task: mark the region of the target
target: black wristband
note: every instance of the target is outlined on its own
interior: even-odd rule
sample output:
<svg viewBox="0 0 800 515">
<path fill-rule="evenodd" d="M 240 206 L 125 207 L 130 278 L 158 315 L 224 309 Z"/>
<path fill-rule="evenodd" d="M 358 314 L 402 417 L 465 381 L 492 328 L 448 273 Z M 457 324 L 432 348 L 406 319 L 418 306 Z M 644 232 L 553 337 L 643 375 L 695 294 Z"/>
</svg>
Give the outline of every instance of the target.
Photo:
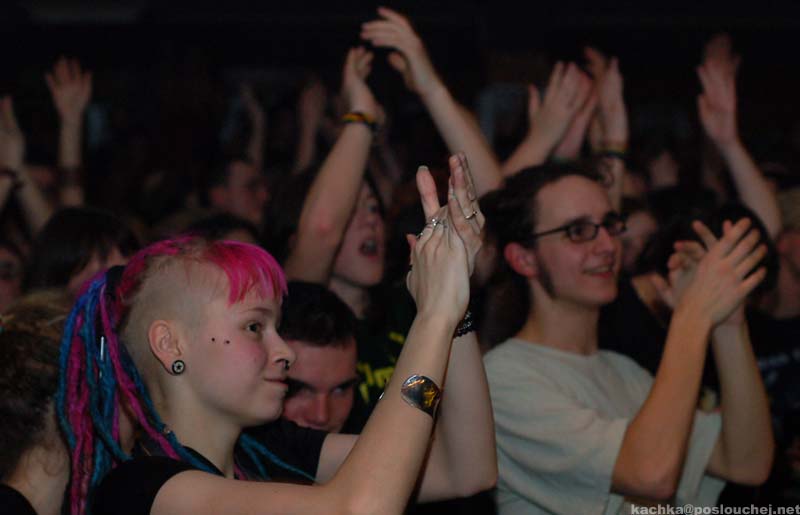
<svg viewBox="0 0 800 515">
<path fill-rule="evenodd" d="M 465 335 L 471 332 L 475 331 L 474 322 L 473 316 L 468 309 L 461 321 L 456 328 L 454 335 L 454 339 Z"/>
</svg>

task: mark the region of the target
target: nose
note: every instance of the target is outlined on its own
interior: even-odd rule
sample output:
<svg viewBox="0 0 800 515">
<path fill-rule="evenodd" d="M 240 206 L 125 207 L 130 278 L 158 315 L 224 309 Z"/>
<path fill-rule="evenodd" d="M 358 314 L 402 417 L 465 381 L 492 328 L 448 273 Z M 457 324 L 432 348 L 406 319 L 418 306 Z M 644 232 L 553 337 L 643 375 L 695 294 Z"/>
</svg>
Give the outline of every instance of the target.
<svg viewBox="0 0 800 515">
<path fill-rule="evenodd" d="M 269 350 L 270 360 L 281 368 L 290 367 L 296 361 L 296 354 L 277 333 L 274 337 L 269 340 Z"/>
<path fill-rule="evenodd" d="M 319 427 L 324 426 L 330 421 L 330 409 L 328 396 L 324 393 L 315 395 L 310 408 L 309 417 L 309 422 Z"/>
<path fill-rule="evenodd" d="M 604 252 L 613 252 L 621 245 L 619 237 L 611 235 L 606 227 L 600 226 L 598 229 L 598 233 L 593 246 L 595 251 L 599 253 Z"/>
</svg>

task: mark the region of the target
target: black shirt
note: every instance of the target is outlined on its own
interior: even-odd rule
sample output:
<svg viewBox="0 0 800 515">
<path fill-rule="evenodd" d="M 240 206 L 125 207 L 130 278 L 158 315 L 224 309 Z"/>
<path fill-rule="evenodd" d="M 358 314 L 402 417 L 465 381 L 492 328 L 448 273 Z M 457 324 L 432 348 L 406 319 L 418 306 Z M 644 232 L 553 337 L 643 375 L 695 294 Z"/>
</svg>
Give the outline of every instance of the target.
<svg viewBox="0 0 800 515">
<path fill-rule="evenodd" d="M 152 445 L 137 445 L 134 458 L 119 465 L 102 480 L 95 493 L 92 514 L 97 515 L 148 515 L 159 490 L 167 481 L 180 472 L 199 469 L 191 464 L 166 457 L 150 454 Z M 245 432 L 265 446 L 282 461 L 312 477 L 316 474 L 323 442 L 327 433 L 300 427 L 291 422 L 282 419 L 272 423 L 250 429 Z M 298 483 L 309 483 L 308 478 L 269 462 L 265 467 L 271 480 Z M 247 455 L 237 445 L 236 456 L 237 465 L 250 477 L 256 477 L 255 468 Z M 194 457 L 214 473 L 221 476 L 221 472 L 203 456 L 187 448 Z"/>
<path fill-rule="evenodd" d="M 4 515 L 37 515 L 34 509 L 28 500 L 19 492 L 15 489 L 5 484 L 0 484 L 0 509 Z"/>
</svg>

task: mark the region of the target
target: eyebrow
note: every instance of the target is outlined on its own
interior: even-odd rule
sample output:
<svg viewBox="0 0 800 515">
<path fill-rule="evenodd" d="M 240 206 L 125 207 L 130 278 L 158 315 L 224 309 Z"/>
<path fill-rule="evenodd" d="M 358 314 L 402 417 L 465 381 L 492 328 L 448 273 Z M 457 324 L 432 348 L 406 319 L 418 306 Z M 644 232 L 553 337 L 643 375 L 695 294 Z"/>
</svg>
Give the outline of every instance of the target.
<svg viewBox="0 0 800 515">
<path fill-rule="evenodd" d="M 307 383 L 301 380 L 291 378 L 287 376 L 286 382 L 290 386 L 290 390 L 294 390 L 307 389 L 316 392 L 317 390 L 314 386 Z M 334 386 L 331 390 L 338 389 L 344 389 L 356 385 L 361 380 L 357 377 L 354 377 Z"/>
<path fill-rule="evenodd" d="M 588 222 L 593 224 L 591 215 L 582 215 L 571 219 L 570 219 L 560 225 L 565 226 L 570 225 L 576 223 L 583 223 Z M 606 220 L 609 216 L 614 215 L 620 215 L 614 209 L 610 209 L 601 216 L 600 219 L 601 223 Z"/>
</svg>

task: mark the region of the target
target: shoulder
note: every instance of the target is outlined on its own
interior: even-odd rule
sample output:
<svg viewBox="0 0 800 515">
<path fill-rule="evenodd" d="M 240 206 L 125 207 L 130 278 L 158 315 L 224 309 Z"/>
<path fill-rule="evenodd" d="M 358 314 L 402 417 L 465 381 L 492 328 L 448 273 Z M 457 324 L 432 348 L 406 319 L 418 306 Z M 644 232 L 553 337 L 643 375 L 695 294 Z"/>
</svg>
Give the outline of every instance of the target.
<svg viewBox="0 0 800 515">
<path fill-rule="evenodd" d="M 93 514 L 97 515 L 116 514 L 120 515 L 149 513 L 156 495 L 166 482 L 174 476 L 182 472 L 190 470 L 197 470 L 191 464 L 161 456 L 144 456 L 121 463 L 102 480 L 95 493 Z"/>
</svg>

